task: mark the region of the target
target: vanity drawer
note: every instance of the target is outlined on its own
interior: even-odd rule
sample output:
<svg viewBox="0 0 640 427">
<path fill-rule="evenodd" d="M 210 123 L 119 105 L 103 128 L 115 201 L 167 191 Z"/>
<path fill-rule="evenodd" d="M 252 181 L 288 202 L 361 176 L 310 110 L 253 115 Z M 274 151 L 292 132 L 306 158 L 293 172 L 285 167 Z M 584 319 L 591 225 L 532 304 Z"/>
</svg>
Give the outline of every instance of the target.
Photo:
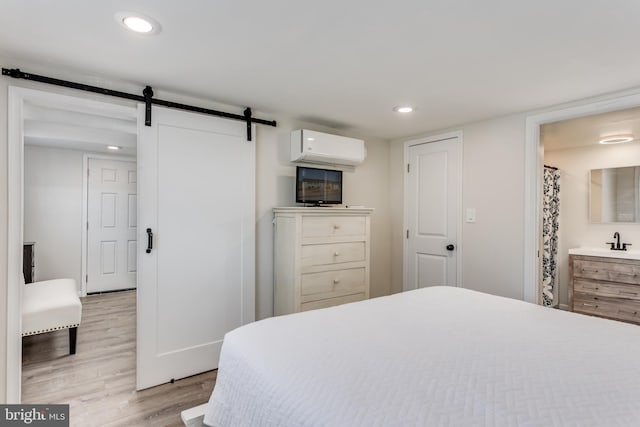
<svg viewBox="0 0 640 427">
<path fill-rule="evenodd" d="M 582 279 L 576 278 L 574 281 L 574 290 L 577 292 L 599 296 L 617 297 L 634 300 L 640 300 L 640 286 L 621 283 L 617 283 L 602 281 L 595 281 L 587 279 Z"/>
<path fill-rule="evenodd" d="M 302 221 L 302 238 L 317 237 L 333 237 L 356 236 L 366 236 L 366 222 L 367 218 L 363 216 L 303 216 Z"/>
<path fill-rule="evenodd" d="M 574 292 L 573 312 L 575 312 L 603 317 L 629 322 L 640 323 L 640 301 L 624 299 L 622 298 L 606 297 L 589 294 L 585 294 L 580 292 Z"/>
<path fill-rule="evenodd" d="M 582 278 L 595 280 L 634 284 L 640 284 L 640 266 L 632 264 L 609 262 L 575 259 L 573 267 L 573 276 L 576 278 Z"/>
<path fill-rule="evenodd" d="M 301 251 L 301 265 L 303 268 L 308 267 L 343 263 L 361 261 L 365 261 L 365 242 L 348 242 L 344 243 L 321 244 L 307 245 L 303 245 Z"/>
<path fill-rule="evenodd" d="M 303 274 L 301 278 L 301 287 L 302 303 L 306 302 L 316 300 L 351 294 L 364 292 L 366 285 L 366 272 L 364 267 L 351 269 L 330 271 L 326 272 Z"/>
</svg>

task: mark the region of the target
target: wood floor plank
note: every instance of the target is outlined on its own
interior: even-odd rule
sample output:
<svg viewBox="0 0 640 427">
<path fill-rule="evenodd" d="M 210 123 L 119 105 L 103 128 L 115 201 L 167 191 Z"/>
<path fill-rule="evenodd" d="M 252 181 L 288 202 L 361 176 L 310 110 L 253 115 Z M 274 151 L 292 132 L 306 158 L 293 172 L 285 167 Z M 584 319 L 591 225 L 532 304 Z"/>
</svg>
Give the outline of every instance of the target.
<svg viewBox="0 0 640 427">
<path fill-rule="evenodd" d="M 135 391 L 136 341 L 136 291 L 127 291 L 83 297 L 82 323 L 78 329 L 76 355 L 68 355 L 68 330 L 24 337 L 23 343 L 22 402 L 27 403 L 65 403 L 70 405 L 70 426 L 181 426 L 180 411 L 205 403 L 208 399 L 215 383 L 217 371 L 212 371 L 138 392 Z"/>
</svg>

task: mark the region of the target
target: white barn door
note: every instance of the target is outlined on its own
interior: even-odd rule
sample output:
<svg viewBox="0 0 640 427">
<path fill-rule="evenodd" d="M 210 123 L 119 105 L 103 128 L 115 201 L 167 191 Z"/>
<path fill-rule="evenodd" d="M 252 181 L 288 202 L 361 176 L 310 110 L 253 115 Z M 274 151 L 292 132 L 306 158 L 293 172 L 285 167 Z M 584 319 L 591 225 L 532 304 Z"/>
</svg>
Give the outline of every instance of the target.
<svg viewBox="0 0 640 427">
<path fill-rule="evenodd" d="M 142 389 L 217 368 L 220 350 L 225 333 L 254 320 L 255 271 L 255 143 L 246 141 L 246 127 L 244 123 L 153 106 L 152 127 L 144 126 L 145 105 L 139 105 L 138 177 L 139 183 L 137 389 Z"/>
<path fill-rule="evenodd" d="M 91 293 L 136 288 L 137 224 L 137 185 L 136 162 L 130 161 L 88 158 L 88 162 L 87 233 L 87 275 L 86 290 Z"/>
<path fill-rule="evenodd" d="M 459 286 L 458 268 L 460 260 L 459 242 L 461 175 L 461 144 L 459 136 L 425 143 L 409 144 L 406 149 L 407 167 L 407 177 L 405 184 L 406 243 L 405 248 L 405 277 L 404 290 L 408 290 L 431 286 L 446 285 Z"/>
</svg>

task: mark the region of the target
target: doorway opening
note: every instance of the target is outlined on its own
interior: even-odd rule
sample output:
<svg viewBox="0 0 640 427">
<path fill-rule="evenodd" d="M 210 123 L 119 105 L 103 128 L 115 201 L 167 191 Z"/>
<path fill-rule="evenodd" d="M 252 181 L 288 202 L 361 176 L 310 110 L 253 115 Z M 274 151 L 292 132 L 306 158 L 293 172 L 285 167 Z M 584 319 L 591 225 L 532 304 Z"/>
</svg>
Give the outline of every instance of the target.
<svg viewBox="0 0 640 427">
<path fill-rule="evenodd" d="M 40 395 L 48 378 L 45 372 L 51 373 L 56 370 L 54 365 L 62 360 L 68 360 L 69 349 L 66 329 L 21 338 L 22 278 L 27 282 L 41 282 L 54 279 L 72 279 L 80 296 L 86 295 L 86 275 L 87 243 L 85 215 L 88 191 L 86 176 L 88 156 L 134 160 L 137 152 L 137 116 L 134 108 L 16 87 L 9 87 L 9 248 L 8 273 L 9 314 L 7 328 L 8 365 L 7 374 L 7 397 L 9 402 L 32 401 L 50 401 Z M 128 294 L 131 329 L 135 332 L 135 291 Z M 131 378 L 135 378 L 135 334 L 131 339 L 134 354 Z M 81 321 L 77 342 L 83 342 L 83 325 Z M 114 154 L 108 146 L 117 147 L 118 155 Z"/>
<path fill-rule="evenodd" d="M 545 204 L 541 213 L 543 219 L 543 256 L 548 258 L 541 261 L 545 269 L 541 274 L 541 280 L 547 283 L 547 291 L 552 291 L 550 305 L 567 309 L 570 300 L 569 291 L 569 250 L 583 247 L 609 249 L 605 243 L 614 240 L 614 234 L 618 232 L 623 242 L 637 242 L 640 238 L 640 230 L 638 226 L 640 209 L 640 147 L 636 135 L 640 138 L 640 107 L 590 115 L 541 125 L 541 143 L 545 165 L 556 169 L 559 180 L 552 189 L 545 181 L 543 198 L 546 203 L 553 192 L 559 204 L 559 209 L 550 208 Z M 605 143 L 616 135 L 628 135 L 624 143 Z M 557 215 L 559 227 L 544 221 L 551 214 Z M 556 259 L 547 256 L 550 251 L 544 246 L 555 247 Z M 554 245 L 544 245 L 551 241 Z"/>
<path fill-rule="evenodd" d="M 542 259 L 542 212 L 543 190 L 543 173 L 545 161 L 545 148 L 543 144 L 543 126 L 555 123 L 583 118 L 588 121 L 591 116 L 603 115 L 640 107 L 640 94 L 634 94 L 598 101 L 587 104 L 550 111 L 528 117 L 526 121 L 525 164 L 525 220 L 523 293 L 525 301 L 540 304 L 542 299 L 541 293 Z M 565 300 L 562 296 L 557 301 L 562 309 Z M 586 203 L 583 207 L 584 218 L 588 218 Z M 588 177 L 584 176 L 582 181 L 586 188 L 588 181 Z"/>
<path fill-rule="evenodd" d="M 225 333 L 254 319 L 255 307 L 255 143 L 246 139 L 247 131 L 244 123 L 156 107 L 152 126 L 144 127 L 145 105 L 135 108 L 10 86 L 8 117 L 8 243 L 7 402 L 20 403 L 22 378 L 22 298 L 25 285 L 21 285 L 24 219 L 23 212 L 25 157 L 24 132 L 30 104 L 55 110 L 44 114 L 50 120 L 61 111 L 135 122 L 140 175 L 124 167 L 124 189 L 99 188 L 103 185 L 116 183 L 117 170 L 125 162 L 99 167 L 97 215 L 95 220 L 88 220 L 90 232 L 96 222 L 103 228 L 111 228 L 118 214 L 114 208 L 119 192 L 130 201 L 121 215 L 128 228 L 139 228 L 136 244 L 129 237 L 99 236 L 98 243 L 99 274 L 110 275 L 118 258 L 129 267 L 136 265 L 137 280 L 146 285 L 128 293 L 133 296 L 130 313 L 117 308 L 98 311 L 98 324 L 81 321 L 78 330 L 78 353 L 82 353 L 82 331 L 104 334 L 100 344 L 110 349 L 117 381 L 126 380 L 127 384 L 119 388 L 119 397 L 111 387 L 94 396 L 96 405 L 104 398 L 127 400 L 127 406 L 113 415 L 121 419 L 124 408 L 135 421 L 149 416 L 149 398 L 159 413 L 165 411 L 162 396 L 173 387 L 180 387 L 179 408 L 185 409 L 208 400 L 215 377 L 219 353 Z M 126 334 L 113 334 L 111 319 L 132 319 L 132 326 Z M 69 382 L 82 375 L 77 369 L 74 376 L 58 373 L 54 382 L 64 389 L 72 389 Z M 86 392 L 76 387 L 75 411 L 87 412 Z M 117 246 L 137 246 L 137 260 L 131 259 L 132 249 L 119 258 Z M 87 178 L 86 219 L 91 217 L 89 182 Z M 113 341 L 128 334 L 130 338 L 126 348 Z M 88 373 L 105 385 L 99 370 Z M 57 369 L 54 363 L 45 367 L 55 377 Z M 84 125 L 89 128 L 96 117 L 85 117 Z M 121 366 L 123 356 L 129 360 L 127 370 Z M 127 292 L 99 294 L 119 297 Z M 87 166 L 98 155 L 87 155 Z M 140 191 L 133 195 L 129 188 L 135 185 Z M 75 361 L 81 362 L 84 358 L 74 354 Z M 94 405 L 93 412 L 105 412 Z M 81 222 L 80 229 L 86 230 L 86 222 Z M 179 386 L 172 383 L 185 377 Z M 93 258 L 87 247 L 87 260 Z M 55 378 L 42 376 L 44 382 Z M 219 200 L 226 200 L 222 209 Z M 38 262 L 36 241 L 36 267 Z"/>
</svg>

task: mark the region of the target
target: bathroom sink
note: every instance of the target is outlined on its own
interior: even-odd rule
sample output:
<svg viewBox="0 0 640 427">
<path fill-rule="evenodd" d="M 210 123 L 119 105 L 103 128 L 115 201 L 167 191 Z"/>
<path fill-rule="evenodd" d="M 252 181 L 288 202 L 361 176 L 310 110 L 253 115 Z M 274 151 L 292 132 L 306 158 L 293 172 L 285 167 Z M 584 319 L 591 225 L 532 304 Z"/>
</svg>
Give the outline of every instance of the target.
<svg viewBox="0 0 640 427">
<path fill-rule="evenodd" d="M 631 259 L 640 260 L 640 251 L 636 250 L 619 251 L 611 250 L 608 248 L 606 248 L 580 247 L 582 248 L 573 248 L 568 251 L 570 255 L 577 255 L 592 256 L 605 257 L 625 259 Z"/>
</svg>

